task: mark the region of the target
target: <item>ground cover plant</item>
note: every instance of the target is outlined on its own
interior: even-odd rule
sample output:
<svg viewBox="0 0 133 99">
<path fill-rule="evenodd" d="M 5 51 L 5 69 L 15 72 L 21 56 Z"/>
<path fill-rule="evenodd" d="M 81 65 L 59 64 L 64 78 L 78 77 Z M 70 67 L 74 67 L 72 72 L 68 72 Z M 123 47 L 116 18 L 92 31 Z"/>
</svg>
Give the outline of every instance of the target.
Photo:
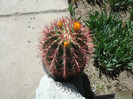
<svg viewBox="0 0 133 99">
<path fill-rule="evenodd" d="M 133 7 L 133 0 L 107 0 L 107 1 L 109 4 L 111 8 L 111 10 L 116 12 L 121 11 L 125 11 L 130 9 L 131 7 L 132 5 Z"/>
<path fill-rule="evenodd" d="M 108 15 L 105 11 L 105 14 L 104 12 L 100 13 L 97 12 L 94 14 L 89 13 L 89 19 L 85 21 L 86 25 L 90 28 L 92 34 L 93 34 L 95 49 L 95 53 L 94 51 L 95 57 L 94 55 L 95 62 L 98 66 L 99 69 L 106 72 L 109 71 L 115 71 L 119 68 L 120 69 L 130 69 L 132 68 L 133 52 L 133 31 L 132 26 L 130 21 L 124 22 L 115 15 L 111 14 Z"/>
<path fill-rule="evenodd" d="M 132 22 L 133 20 L 133 6 L 132 9 L 130 11 L 130 18 Z"/>
<path fill-rule="evenodd" d="M 89 3 L 95 5 L 97 4 L 98 5 L 101 7 L 107 7 L 107 5 L 108 3 L 110 7 L 112 12 L 126 11 L 129 11 L 133 5 L 133 0 L 85 0 Z"/>
</svg>

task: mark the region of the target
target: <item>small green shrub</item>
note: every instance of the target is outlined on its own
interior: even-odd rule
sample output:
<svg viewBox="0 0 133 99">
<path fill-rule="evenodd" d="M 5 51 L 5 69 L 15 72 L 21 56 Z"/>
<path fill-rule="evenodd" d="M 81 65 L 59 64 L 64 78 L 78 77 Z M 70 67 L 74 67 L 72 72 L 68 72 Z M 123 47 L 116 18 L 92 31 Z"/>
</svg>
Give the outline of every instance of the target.
<svg viewBox="0 0 133 99">
<path fill-rule="evenodd" d="M 71 3 L 69 5 L 68 11 L 69 10 L 71 18 L 77 20 L 78 22 L 81 18 L 81 16 L 77 17 L 75 15 L 75 10 L 77 7 L 73 5 L 75 4 Z"/>
<path fill-rule="evenodd" d="M 130 69 L 133 65 L 133 23 L 129 20 L 126 22 L 122 22 L 121 18 L 120 20 L 116 15 L 109 14 L 111 15 L 107 15 L 107 13 L 102 13 L 100 14 L 97 12 L 94 14 L 89 13 L 89 19 L 84 21 L 87 26 L 88 26 L 91 31 L 91 34 L 93 34 L 94 43 L 95 47 L 94 57 L 95 61 L 98 65 L 99 68 L 103 70 L 103 69 L 108 71 L 112 71 L 118 68 L 123 68 Z"/>
<path fill-rule="evenodd" d="M 132 6 L 133 0 L 108 0 L 106 1 L 110 4 L 111 10 L 117 12 L 121 10 L 122 11 L 126 11 L 127 10 Z"/>
<path fill-rule="evenodd" d="M 76 6 L 75 8 L 71 2 L 69 5 L 69 8 L 68 9 L 72 18 L 75 18 L 75 12 Z"/>
<path fill-rule="evenodd" d="M 130 18 L 133 22 L 133 6 L 132 9 L 130 11 Z"/>
</svg>

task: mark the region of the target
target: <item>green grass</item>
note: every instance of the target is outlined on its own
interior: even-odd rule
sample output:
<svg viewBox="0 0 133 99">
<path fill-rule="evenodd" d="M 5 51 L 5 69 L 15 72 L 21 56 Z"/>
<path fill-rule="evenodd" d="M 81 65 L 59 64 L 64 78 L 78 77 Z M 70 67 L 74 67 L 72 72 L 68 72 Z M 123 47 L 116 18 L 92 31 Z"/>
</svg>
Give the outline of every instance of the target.
<svg viewBox="0 0 133 99">
<path fill-rule="evenodd" d="M 70 3 L 69 6 L 68 11 L 69 9 L 70 14 L 72 19 L 76 19 L 78 22 L 81 18 L 81 15 L 80 17 L 76 17 L 75 14 L 75 10 L 77 7 L 72 4 L 74 3 Z"/>
<path fill-rule="evenodd" d="M 130 18 L 133 22 L 133 6 L 132 9 L 130 11 Z"/>
<path fill-rule="evenodd" d="M 112 13 L 113 12 L 125 11 L 129 11 L 130 9 L 133 5 L 133 0 L 86 0 L 89 4 L 93 5 L 97 5 L 96 4 L 101 6 L 102 7 L 106 7 L 104 6 L 108 3 L 110 5 Z"/>
<path fill-rule="evenodd" d="M 110 4 L 111 10 L 116 12 L 121 11 L 126 11 L 130 9 L 131 7 L 132 5 L 133 7 L 132 3 L 133 5 L 133 0 L 108 0 L 106 1 Z"/>
<path fill-rule="evenodd" d="M 118 68 L 122 68 L 131 69 L 131 68 L 133 65 L 133 23 L 129 20 L 125 21 L 127 22 L 122 22 L 122 20 L 115 15 L 109 14 L 108 16 L 106 12 L 100 13 L 97 12 L 94 14 L 89 13 L 89 15 L 88 20 L 86 20 L 84 21 L 87 26 L 88 26 L 91 31 L 91 32 L 93 35 L 94 43 L 95 47 L 94 58 L 96 63 L 97 63 L 100 70 L 113 71 L 117 69 Z"/>
</svg>

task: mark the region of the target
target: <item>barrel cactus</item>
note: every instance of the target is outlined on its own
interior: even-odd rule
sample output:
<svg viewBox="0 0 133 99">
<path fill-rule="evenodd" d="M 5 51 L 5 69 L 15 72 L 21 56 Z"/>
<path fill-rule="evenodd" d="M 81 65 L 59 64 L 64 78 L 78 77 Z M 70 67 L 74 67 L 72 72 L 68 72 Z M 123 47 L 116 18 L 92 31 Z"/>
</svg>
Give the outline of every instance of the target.
<svg viewBox="0 0 133 99">
<path fill-rule="evenodd" d="M 87 59 L 90 59 L 93 51 L 93 47 L 92 40 L 90 33 L 90 31 L 83 25 L 79 22 L 73 19 L 65 17 L 63 17 L 55 21 L 48 26 L 44 29 L 41 36 L 42 38 L 40 43 L 40 47 L 42 59 L 43 64 L 44 63 L 47 70 L 50 74 L 54 76 L 62 79 L 66 79 L 70 77 L 74 76 L 82 72 L 86 64 Z"/>
</svg>

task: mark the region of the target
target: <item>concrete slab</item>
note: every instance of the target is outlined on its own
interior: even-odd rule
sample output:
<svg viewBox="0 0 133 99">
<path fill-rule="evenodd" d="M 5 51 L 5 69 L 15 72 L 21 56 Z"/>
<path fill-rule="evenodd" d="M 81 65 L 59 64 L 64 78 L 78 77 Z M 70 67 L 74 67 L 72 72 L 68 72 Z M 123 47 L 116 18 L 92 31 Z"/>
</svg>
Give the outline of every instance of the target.
<svg viewBox="0 0 133 99">
<path fill-rule="evenodd" d="M 19 12 L 19 13 L 34 12 L 49 10 L 55 9 L 53 10 L 59 10 L 68 8 L 68 5 L 67 0 L 0 0 L 0 15 L 7 14 L 13 14 Z"/>
<path fill-rule="evenodd" d="M 69 12 L 66 12 L 62 13 L 42 14 L 33 15 L 21 16 L 15 16 L 3 18 L 0 18 L 0 99 L 35 99 L 35 92 L 38 85 L 40 81 L 40 79 L 44 74 L 39 55 L 39 51 L 38 48 L 40 32 L 41 32 L 45 25 L 47 25 L 53 20 L 58 17 L 63 16 L 69 16 Z M 25 1 L 27 0 L 24 0 L 21 2 Z M 53 1 L 55 0 L 50 0 Z"/>
</svg>

